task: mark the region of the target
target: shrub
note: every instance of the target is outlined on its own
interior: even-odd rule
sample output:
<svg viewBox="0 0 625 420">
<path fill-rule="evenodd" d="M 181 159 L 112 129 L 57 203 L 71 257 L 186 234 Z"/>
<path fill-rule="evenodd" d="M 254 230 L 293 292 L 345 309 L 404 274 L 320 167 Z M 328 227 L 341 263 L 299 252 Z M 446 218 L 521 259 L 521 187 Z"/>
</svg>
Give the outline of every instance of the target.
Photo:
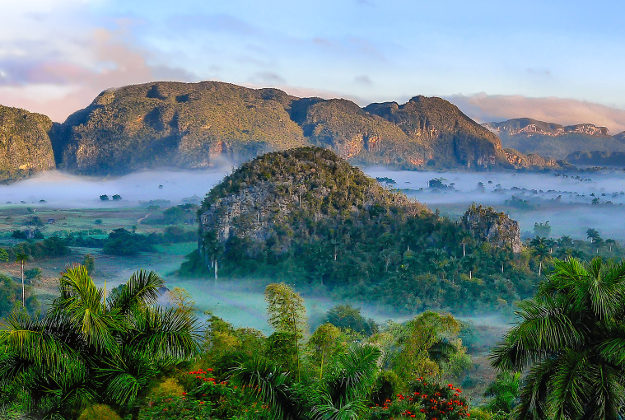
<svg viewBox="0 0 625 420">
<path fill-rule="evenodd" d="M 123 420 L 112 408 L 107 405 L 103 404 L 96 404 L 86 408 L 81 414 L 77 420 L 100 420 L 104 419 L 109 420 Z"/>
</svg>

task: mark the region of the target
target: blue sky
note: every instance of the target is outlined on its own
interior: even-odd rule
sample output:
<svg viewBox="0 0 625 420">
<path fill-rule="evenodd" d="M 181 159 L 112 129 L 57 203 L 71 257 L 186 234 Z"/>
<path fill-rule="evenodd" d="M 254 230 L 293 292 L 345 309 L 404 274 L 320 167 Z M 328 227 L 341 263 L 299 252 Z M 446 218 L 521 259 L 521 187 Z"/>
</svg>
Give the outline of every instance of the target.
<svg viewBox="0 0 625 420">
<path fill-rule="evenodd" d="M 88 104 L 99 91 L 108 87 L 154 80 L 220 80 L 250 86 L 276 86 L 298 95 L 340 96 L 350 98 L 363 105 L 372 101 L 405 100 L 417 94 L 442 96 L 451 100 L 479 120 L 529 116 L 569 123 L 586 121 L 606 125 L 613 131 L 625 130 L 625 30 L 621 21 L 625 13 L 625 3 L 614 1 L 581 2 L 577 1 L 396 1 L 359 0 L 305 2 L 283 1 L 230 1 L 2 0 L 8 23 L 0 28 L 0 102 L 48 113 L 60 121 L 70 112 Z"/>
</svg>

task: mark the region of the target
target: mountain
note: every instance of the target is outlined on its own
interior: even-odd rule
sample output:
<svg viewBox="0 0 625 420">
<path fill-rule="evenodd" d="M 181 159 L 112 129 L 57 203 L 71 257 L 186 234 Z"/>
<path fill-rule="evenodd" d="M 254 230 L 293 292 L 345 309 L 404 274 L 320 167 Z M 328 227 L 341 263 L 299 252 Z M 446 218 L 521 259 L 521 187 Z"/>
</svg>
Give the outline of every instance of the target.
<svg viewBox="0 0 625 420">
<path fill-rule="evenodd" d="M 555 159 L 565 159 L 572 153 L 597 151 L 606 152 L 625 151 L 625 136 L 619 135 L 613 137 L 608 134 L 607 128 L 586 123 L 566 126 L 554 123 L 545 122 L 528 118 L 519 118 L 498 122 L 485 123 L 484 126 L 499 136 L 504 147 L 513 148 L 523 153 L 533 153 L 551 157 Z"/>
<path fill-rule="evenodd" d="M 50 139 L 48 134 L 52 127 L 53 123 L 48 117 L 40 114 L 31 113 L 22 109 L 9 107 L 0 105 L 0 183 L 25 177 L 37 172 L 55 168 L 55 163 Z"/>
<path fill-rule="evenodd" d="M 496 306 L 503 290 L 507 302 L 517 301 L 521 293 L 518 285 L 501 274 L 501 257 L 511 262 L 521 249 L 518 224 L 502 213 L 480 207 L 471 208 L 460 223 L 442 217 L 402 194 L 385 188 L 330 150 L 316 147 L 303 147 L 263 155 L 241 166 L 208 193 L 198 213 L 200 226 L 198 252 L 181 268 L 198 267 L 208 276 L 218 275 L 226 277 L 281 280 L 330 289 L 339 294 L 345 292 L 367 301 L 392 305 L 396 310 L 419 311 L 426 307 L 461 310 Z M 506 262 L 511 278 L 525 275 Z"/>
<path fill-rule="evenodd" d="M 369 105 L 363 109 L 371 114 L 377 115 L 397 125 L 408 137 L 429 146 L 431 150 L 425 159 L 419 162 L 421 165 L 428 164 L 431 159 L 433 164 L 443 166 L 459 166 L 481 168 L 485 168 L 497 166 L 511 166 L 507 160 L 498 137 L 493 134 L 465 115 L 455 106 L 440 98 L 429 98 L 422 96 L 416 96 L 402 106 L 395 102 L 377 103 Z"/>
<path fill-rule="evenodd" d="M 576 152 L 572 153 L 567 156 L 567 161 L 575 165 L 584 166 L 620 167 L 625 167 L 625 152 L 585 151 L 587 152 Z"/>
<path fill-rule="evenodd" d="M 456 107 L 443 99 L 418 96 L 401 106 L 396 103 L 371 104 L 363 109 L 353 102 L 344 99 L 298 98 L 276 89 L 252 89 L 226 83 L 209 81 L 197 83 L 157 82 L 123 87 L 102 92 L 88 107 L 73 114 L 53 132 L 53 144 L 58 165 L 73 172 L 87 174 L 121 174 L 140 169 L 167 166 L 186 168 L 205 168 L 224 160 L 241 163 L 267 151 L 281 150 L 306 145 L 316 145 L 328 148 L 358 164 L 379 164 L 405 168 L 449 168 L 462 167 L 474 169 L 530 167 L 532 160 L 524 157 L 510 161 L 497 136 L 467 117 Z"/>
</svg>

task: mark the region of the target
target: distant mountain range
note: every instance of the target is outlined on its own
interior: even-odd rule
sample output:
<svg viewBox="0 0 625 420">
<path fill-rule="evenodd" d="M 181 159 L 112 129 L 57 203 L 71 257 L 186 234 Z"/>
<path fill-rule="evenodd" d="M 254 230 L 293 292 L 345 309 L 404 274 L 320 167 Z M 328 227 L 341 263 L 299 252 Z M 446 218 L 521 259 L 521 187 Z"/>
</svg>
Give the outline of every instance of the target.
<svg viewBox="0 0 625 420">
<path fill-rule="evenodd" d="M 537 153 L 557 159 L 565 160 L 573 164 L 588 165 L 604 165 L 611 166 L 620 160 L 614 160 L 614 153 L 625 153 L 625 132 L 610 136 L 606 127 L 602 127 L 587 123 L 566 126 L 527 118 L 519 118 L 498 122 L 482 124 L 487 128 L 499 136 L 504 146 L 516 149 L 523 153 Z"/>
<path fill-rule="evenodd" d="M 411 169 L 534 169 L 557 168 L 561 165 L 553 160 L 504 148 L 496 135 L 468 117 L 452 104 L 440 98 L 417 96 L 404 104 L 393 102 L 371 104 L 363 108 L 346 99 L 298 98 L 277 89 L 252 89 L 222 82 L 183 83 L 177 82 L 154 82 L 104 91 L 87 107 L 72 114 L 63 124 L 52 124 L 47 117 L 5 107 L 0 108 L 0 120 L 3 124 L 0 136 L 0 180 L 14 178 L 16 162 L 22 174 L 55 167 L 76 173 L 100 175 L 123 174 L 138 170 L 157 167 L 206 168 L 225 160 L 238 164 L 265 152 L 309 145 L 325 147 L 356 164 L 388 166 Z M 30 152 L 34 136 L 44 144 L 39 153 Z M 11 117 L 16 112 L 27 117 Z M 54 152 L 54 161 L 50 156 L 50 147 Z"/>
</svg>

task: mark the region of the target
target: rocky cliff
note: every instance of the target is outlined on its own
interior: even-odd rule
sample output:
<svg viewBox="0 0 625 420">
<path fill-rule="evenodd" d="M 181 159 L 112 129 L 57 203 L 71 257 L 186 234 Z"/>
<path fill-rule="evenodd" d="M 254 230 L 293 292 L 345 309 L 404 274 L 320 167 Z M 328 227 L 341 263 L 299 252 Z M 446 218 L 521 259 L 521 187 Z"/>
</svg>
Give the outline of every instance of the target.
<svg viewBox="0 0 625 420">
<path fill-rule="evenodd" d="M 49 133 L 53 124 L 49 118 L 43 115 L 33 113 L 17 108 L 7 107 L 0 105 L 0 183 L 25 177 L 37 172 L 55 168 L 55 163 Z"/>
<path fill-rule="evenodd" d="M 514 167 L 507 160 L 498 137 L 466 116 L 455 106 L 440 98 L 432 97 L 416 96 L 403 105 L 393 102 L 371 104 L 363 109 L 371 114 L 377 115 L 397 125 L 409 138 L 428 146 L 430 152 L 426 157 L 424 164 L 473 168 Z"/>
<path fill-rule="evenodd" d="M 487 241 L 496 246 L 510 249 L 515 253 L 521 252 L 522 244 L 520 237 L 520 229 L 518 223 L 510 218 L 504 213 L 495 211 L 492 207 L 484 207 L 480 205 L 474 205 L 466 211 L 462 219 L 462 224 L 464 228 L 473 234 L 473 236 L 480 240 Z"/>
</svg>

